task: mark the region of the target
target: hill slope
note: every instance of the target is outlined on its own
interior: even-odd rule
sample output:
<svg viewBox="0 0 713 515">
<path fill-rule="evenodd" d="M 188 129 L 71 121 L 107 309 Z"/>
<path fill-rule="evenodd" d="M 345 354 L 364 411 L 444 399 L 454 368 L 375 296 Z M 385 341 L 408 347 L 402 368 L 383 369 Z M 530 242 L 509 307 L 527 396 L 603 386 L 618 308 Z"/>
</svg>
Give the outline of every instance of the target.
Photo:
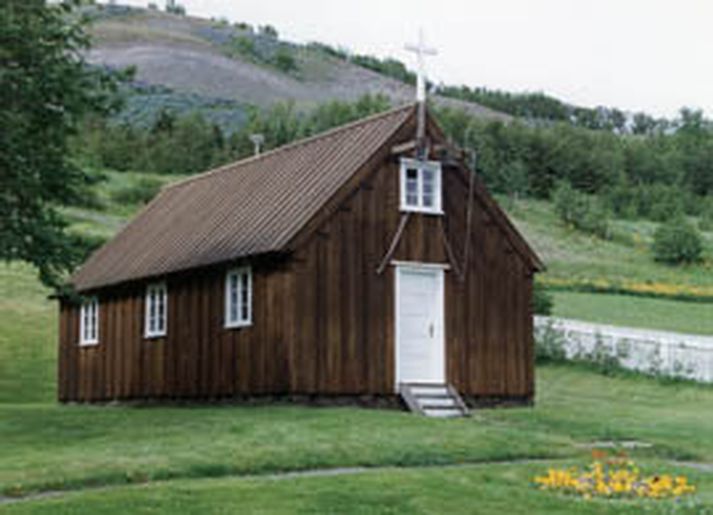
<svg viewBox="0 0 713 515">
<path fill-rule="evenodd" d="M 106 6 L 97 13 L 91 28 L 94 45 L 87 59 L 93 64 L 119 68 L 135 66 L 137 82 L 166 87 L 177 93 L 229 100 L 264 107 L 279 101 L 292 100 L 300 108 L 308 108 L 329 100 L 354 100 L 368 93 L 387 95 L 395 105 L 413 101 L 415 89 L 408 84 L 365 68 L 328 52 L 319 46 L 293 44 L 279 40 L 275 37 L 256 33 L 252 30 L 209 20 L 149 10 Z M 448 98 L 436 97 L 437 103 L 465 110 L 471 114 L 493 119 L 509 119 L 509 116 L 471 102 Z"/>
</svg>

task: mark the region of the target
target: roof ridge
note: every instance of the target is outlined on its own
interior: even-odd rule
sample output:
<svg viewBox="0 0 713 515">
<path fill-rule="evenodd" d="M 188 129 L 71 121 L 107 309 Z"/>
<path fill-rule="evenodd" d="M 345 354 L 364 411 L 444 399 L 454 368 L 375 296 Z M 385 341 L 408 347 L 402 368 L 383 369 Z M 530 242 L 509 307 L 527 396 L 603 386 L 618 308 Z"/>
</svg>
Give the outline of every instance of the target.
<svg viewBox="0 0 713 515">
<path fill-rule="evenodd" d="M 274 155 L 333 135 L 394 114 L 398 112 L 413 108 L 417 104 L 412 102 L 407 104 L 392 108 L 388 110 L 370 115 L 304 138 L 299 139 L 262 153 L 237 160 L 207 171 L 164 185 L 160 190 L 167 190 L 182 186 L 203 179 L 207 178 L 245 164 L 263 159 Z"/>
</svg>

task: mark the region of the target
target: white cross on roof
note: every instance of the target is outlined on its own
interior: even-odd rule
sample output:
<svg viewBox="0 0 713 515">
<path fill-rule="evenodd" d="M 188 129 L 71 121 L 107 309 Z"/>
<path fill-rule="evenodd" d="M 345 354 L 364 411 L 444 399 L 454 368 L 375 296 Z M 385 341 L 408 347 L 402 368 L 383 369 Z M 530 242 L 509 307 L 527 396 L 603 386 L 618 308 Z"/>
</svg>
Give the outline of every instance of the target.
<svg viewBox="0 0 713 515">
<path fill-rule="evenodd" d="M 437 55 L 437 50 L 434 48 L 426 46 L 423 30 L 419 28 L 419 36 L 417 44 L 409 44 L 405 45 L 405 49 L 416 54 L 418 67 L 417 72 L 417 101 L 424 102 L 426 98 L 426 77 L 424 56 L 430 56 Z"/>
</svg>

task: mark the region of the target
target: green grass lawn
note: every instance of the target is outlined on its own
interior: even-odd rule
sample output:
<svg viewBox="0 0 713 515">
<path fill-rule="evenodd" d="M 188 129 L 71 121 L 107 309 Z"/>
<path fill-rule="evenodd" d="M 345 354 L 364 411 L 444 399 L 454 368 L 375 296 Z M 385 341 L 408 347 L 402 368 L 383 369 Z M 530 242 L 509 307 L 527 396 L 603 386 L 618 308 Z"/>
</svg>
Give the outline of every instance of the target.
<svg viewBox="0 0 713 515">
<path fill-rule="evenodd" d="M 553 315 L 562 317 L 579 319 L 598 323 L 665 330 L 686 333 L 713 335 L 713 303 L 689 302 L 655 298 L 636 297 L 627 295 L 555 291 L 551 293 L 554 299 L 554 308 Z"/>
<path fill-rule="evenodd" d="M 478 411 L 470 419 L 450 420 L 427 419 L 400 412 L 341 408 L 305 408 L 293 406 L 251 407 L 217 406 L 134 408 L 130 407 L 62 406 L 51 404 L 0 405 L 0 491 L 15 493 L 174 479 L 191 479 L 331 467 L 358 466 L 415 466 L 504 461 L 538 457 L 584 459 L 588 453 L 575 445 L 600 440 L 641 440 L 654 446 L 636 453 L 643 460 L 692 460 L 713 463 L 713 433 L 713 388 L 686 384 L 664 385 L 650 379 L 632 377 L 610 378 L 578 368 L 549 366 L 538 369 L 536 407 Z"/>
<path fill-rule="evenodd" d="M 39 284 L 34 270 L 29 266 L 15 263 L 10 265 L 0 263 L 0 402 L 35 402 L 52 400 L 55 395 L 56 362 L 57 307 L 56 303 L 46 299 L 50 292 Z"/>
<path fill-rule="evenodd" d="M 546 464 L 531 464 L 519 465 L 490 464 L 473 466 L 425 469 L 389 469 L 332 477 L 305 477 L 282 480 L 263 478 L 240 479 L 230 478 L 169 482 L 150 485 L 74 493 L 59 498 L 20 503 L 6 507 L 3 514 L 70 514 L 81 513 L 104 514 L 127 513 L 175 514 L 262 513 L 287 514 L 300 513 L 385 514 L 403 513 L 416 514 L 472 513 L 477 514 L 593 514 L 606 513 L 621 514 L 656 513 L 709 513 L 713 502 L 713 476 L 682 469 L 702 491 L 695 499 L 682 502 L 668 501 L 632 501 L 582 500 L 539 491 L 529 485 L 532 477 L 541 473 Z"/>
</svg>

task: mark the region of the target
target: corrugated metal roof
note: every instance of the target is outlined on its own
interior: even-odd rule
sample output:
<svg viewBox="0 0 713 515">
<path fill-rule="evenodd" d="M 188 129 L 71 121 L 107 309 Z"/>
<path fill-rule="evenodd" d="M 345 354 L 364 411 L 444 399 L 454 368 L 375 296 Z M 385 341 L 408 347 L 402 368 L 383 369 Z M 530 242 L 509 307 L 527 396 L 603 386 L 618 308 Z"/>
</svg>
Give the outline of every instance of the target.
<svg viewBox="0 0 713 515">
<path fill-rule="evenodd" d="M 226 261 L 249 255 L 282 250 L 290 240 L 336 192 L 402 125 L 415 112 L 412 104 L 331 130 L 324 133 L 187 179 L 164 188 L 119 234 L 95 252 L 69 280 L 79 292 L 128 281 Z"/>
</svg>

